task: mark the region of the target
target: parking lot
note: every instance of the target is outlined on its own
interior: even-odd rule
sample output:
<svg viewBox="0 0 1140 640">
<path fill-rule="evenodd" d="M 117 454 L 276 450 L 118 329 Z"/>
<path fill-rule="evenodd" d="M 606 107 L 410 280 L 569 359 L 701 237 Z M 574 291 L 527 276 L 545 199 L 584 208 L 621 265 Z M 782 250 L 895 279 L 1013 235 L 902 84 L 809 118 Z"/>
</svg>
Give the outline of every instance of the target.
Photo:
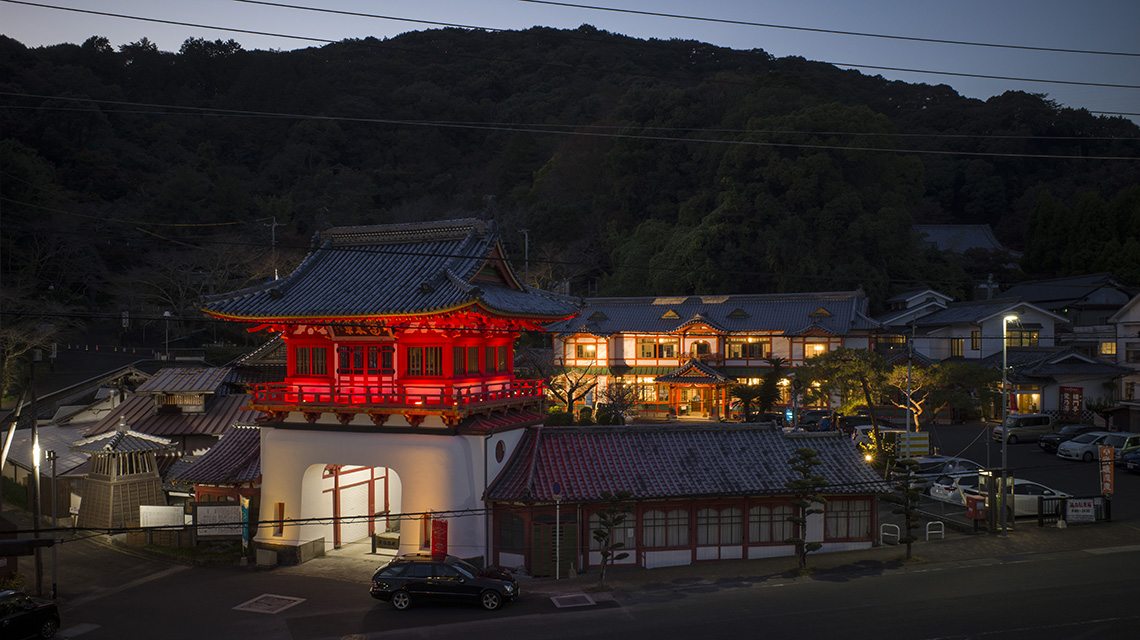
<svg viewBox="0 0 1140 640">
<path fill-rule="evenodd" d="M 1008 463 L 1011 474 L 1015 477 L 1028 479 L 1054 489 L 1080 497 L 1100 496 L 1099 464 L 1067 460 L 1045 452 L 1034 441 L 1008 445 Z M 928 428 L 936 452 L 944 455 L 964 457 L 996 470 L 1001 468 L 1002 444 L 990 437 L 993 425 L 978 423 L 932 426 Z M 1115 489 L 1112 499 L 1111 513 L 1113 521 L 1140 521 L 1140 474 L 1131 473 L 1118 465 L 1115 469 Z"/>
</svg>

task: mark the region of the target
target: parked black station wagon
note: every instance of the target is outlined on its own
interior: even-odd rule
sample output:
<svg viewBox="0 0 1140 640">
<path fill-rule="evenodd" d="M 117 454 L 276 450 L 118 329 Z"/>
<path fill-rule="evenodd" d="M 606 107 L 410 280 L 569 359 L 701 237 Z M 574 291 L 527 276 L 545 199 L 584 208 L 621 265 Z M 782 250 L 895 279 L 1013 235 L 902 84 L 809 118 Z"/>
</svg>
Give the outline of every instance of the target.
<svg viewBox="0 0 1140 640">
<path fill-rule="evenodd" d="M 519 592 L 516 580 L 506 571 L 495 569 L 479 569 L 460 559 L 450 555 L 408 554 L 396 558 L 376 571 L 371 582 L 370 594 L 374 598 L 391 603 L 396 609 L 405 610 L 414 603 L 439 602 L 466 602 L 477 603 L 485 609 L 494 610 L 517 597 Z"/>
<path fill-rule="evenodd" d="M 11 590 L 0 590 L 0 638 L 16 640 L 27 638 L 52 638 L 60 627 L 60 618 L 56 604 L 48 600 L 33 598 L 19 591 Z"/>
</svg>

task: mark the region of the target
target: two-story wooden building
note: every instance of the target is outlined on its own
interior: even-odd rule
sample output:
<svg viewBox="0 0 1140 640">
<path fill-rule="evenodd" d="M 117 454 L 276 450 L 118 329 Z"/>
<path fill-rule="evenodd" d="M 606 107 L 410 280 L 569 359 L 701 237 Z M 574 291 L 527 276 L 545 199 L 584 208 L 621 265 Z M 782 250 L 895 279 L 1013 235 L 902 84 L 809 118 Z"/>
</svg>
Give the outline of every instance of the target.
<svg viewBox="0 0 1140 640">
<path fill-rule="evenodd" d="M 639 414 L 660 417 L 686 415 L 713 419 L 725 416 L 729 401 L 727 389 L 732 382 L 757 383 L 770 366 L 768 358 L 783 358 L 790 367 L 802 365 L 805 359 L 842 347 L 871 348 L 880 325 L 867 316 L 867 297 L 859 291 L 786 294 L 618 298 L 590 298 L 575 317 L 552 325 L 555 363 L 570 371 L 595 377 L 600 388 L 613 384 L 636 386 Z"/>
<path fill-rule="evenodd" d="M 280 280 L 205 299 L 201 308 L 208 314 L 283 336 L 287 352 L 285 380 L 253 386 L 251 408 L 261 413 L 261 522 L 255 541 L 260 547 L 278 552 L 280 562 L 300 561 L 376 529 L 399 533 L 399 552 L 419 551 L 446 538 L 448 551 L 464 557 L 484 556 L 489 522 L 483 515 L 482 491 L 502 466 L 526 426 L 543 421 L 543 382 L 514 378 L 512 349 L 519 332 L 572 316 L 576 308 L 565 299 L 522 285 L 506 262 L 494 223 L 466 219 L 437 222 L 329 229 L 319 234 L 316 246 L 293 273 Z"/>
</svg>

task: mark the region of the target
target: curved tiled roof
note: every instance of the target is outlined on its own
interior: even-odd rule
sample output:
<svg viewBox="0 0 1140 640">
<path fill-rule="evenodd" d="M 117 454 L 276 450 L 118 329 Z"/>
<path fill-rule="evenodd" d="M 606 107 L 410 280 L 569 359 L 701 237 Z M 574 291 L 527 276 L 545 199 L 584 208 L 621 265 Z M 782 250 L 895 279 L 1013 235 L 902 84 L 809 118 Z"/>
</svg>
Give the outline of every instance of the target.
<svg viewBox="0 0 1140 640">
<path fill-rule="evenodd" d="M 475 307 L 496 315 L 547 320 L 566 318 L 574 313 L 574 306 L 552 294 L 520 285 L 503 256 L 495 225 L 474 218 L 423 223 L 335 228 L 319 233 L 319 244 L 292 274 L 276 281 L 203 299 L 202 309 L 212 315 L 239 320 L 271 321 L 428 315 Z"/>
<path fill-rule="evenodd" d="M 205 413 L 156 413 L 154 399 L 147 395 L 134 395 L 115 408 L 113 412 L 86 431 L 86 436 L 93 436 L 115 430 L 121 420 L 125 420 L 136 432 L 161 436 L 220 435 L 236 422 L 247 421 L 260 414 L 248 409 L 249 395 L 214 396 L 207 404 Z"/>
<path fill-rule="evenodd" d="M 167 439 L 123 428 L 79 440 L 70 444 L 70 450 L 78 452 L 92 453 L 108 451 L 122 452 L 139 451 L 155 451 L 175 448 L 174 443 Z"/>
<path fill-rule="evenodd" d="M 788 462 L 799 448 L 808 447 L 816 451 L 821 464 L 813 470 L 829 482 L 821 491 L 827 494 L 862 494 L 890 491 L 890 487 L 862 458 L 852 440 L 836 432 L 787 435 L 770 427 L 710 424 L 693 426 L 657 425 L 578 427 L 529 427 L 505 468 L 486 490 L 485 500 L 503 502 L 554 502 L 554 485 L 560 485 L 563 501 L 598 501 L 602 492 L 629 491 L 634 500 L 728 496 L 788 495 L 787 482 L 797 477 Z"/>
<path fill-rule="evenodd" d="M 183 483 L 212 484 L 225 484 L 251 482 L 257 480 L 261 476 L 260 461 L 260 430 L 257 426 L 234 425 L 223 435 L 219 441 L 204 454 L 189 464 L 173 470 L 167 480 Z"/>
<path fill-rule="evenodd" d="M 575 333 L 586 327 L 591 334 L 602 336 L 623 333 L 665 334 L 673 332 L 693 322 L 694 317 L 723 333 L 772 332 L 795 336 L 810 328 L 833 335 L 848 335 L 854 332 L 878 329 L 881 325 L 867 316 L 867 299 L 861 291 L 785 294 L 619 298 L 591 298 L 586 300 L 586 305 L 575 317 L 547 326 L 548 331 L 564 334 Z"/>
<path fill-rule="evenodd" d="M 690 359 L 686 364 L 666 374 L 656 377 L 656 383 L 671 383 L 726 384 L 736 380 L 720 372 L 708 365 L 696 359 Z"/>
</svg>

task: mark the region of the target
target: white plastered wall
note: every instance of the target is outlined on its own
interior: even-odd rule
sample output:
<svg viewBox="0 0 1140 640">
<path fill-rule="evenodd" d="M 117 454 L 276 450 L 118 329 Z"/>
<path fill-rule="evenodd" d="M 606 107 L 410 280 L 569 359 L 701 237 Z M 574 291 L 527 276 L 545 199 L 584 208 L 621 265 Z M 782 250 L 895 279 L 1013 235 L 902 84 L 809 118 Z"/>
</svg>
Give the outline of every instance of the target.
<svg viewBox="0 0 1140 640">
<path fill-rule="evenodd" d="M 262 428 L 262 456 L 261 521 L 276 520 L 276 504 L 285 503 L 285 521 L 332 516 L 331 498 L 322 492 L 321 476 L 325 465 L 335 464 L 388 467 L 398 475 L 399 505 L 404 514 L 480 509 L 484 478 L 482 437 L 473 436 L 370 433 L 321 430 L 319 426 L 311 429 Z M 447 517 L 449 553 L 463 557 L 481 556 L 486 549 L 485 518 L 480 514 Z M 297 546 L 330 535 L 328 526 L 317 523 L 304 523 L 297 525 L 286 525 L 276 537 L 272 525 L 261 526 L 255 539 L 264 543 Z M 401 524 L 400 553 L 418 552 L 425 543 L 418 522 L 404 520 Z"/>
</svg>

